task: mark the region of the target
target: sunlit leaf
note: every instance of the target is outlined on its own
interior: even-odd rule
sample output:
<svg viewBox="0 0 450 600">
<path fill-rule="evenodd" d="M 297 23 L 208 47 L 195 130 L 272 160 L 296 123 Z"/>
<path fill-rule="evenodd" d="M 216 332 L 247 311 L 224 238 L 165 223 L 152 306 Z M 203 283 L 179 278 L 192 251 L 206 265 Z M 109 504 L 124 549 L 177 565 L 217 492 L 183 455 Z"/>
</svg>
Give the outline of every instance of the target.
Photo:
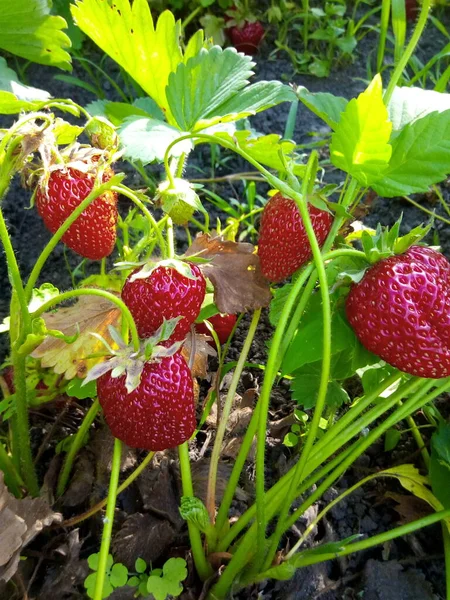
<svg viewBox="0 0 450 600">
<path fill-rule="evenodd" d="M 145 117 L 131 116 L 124 120 L 118 131 L 122 147 L 125 149 L 125 157 L 132 160 L 139 160 L 144 164 L 163 160 L 167 147 L 184 134 L 176 128 L 162 121 Z M 179 156 L 184 152 L 188 153 L 192 148 L 193 142 L 188 139 L 174 145 L 171 152 L 171 156 Z"/>
<path fill-rule="evenodd" d="M 285 166 L 280 156 L 280 151 L 284 156 L 287 164 L 290 165 L 294 174 L 301 176 L 305 171 L 305 165 L 298 163 L 299 157 L 294 151 L 296 146 L 295 142 L 288 140 L 283 140 L 280 135 L 274 134 L 270 134 L 256 137 L 252 136 L 251 131 L 236 131 L 233 136 L 222 132 L 214 134 L 218 137 L 238 146 L 253 158 L 263 164 L 278 171 L 285 171 Z"/>
<path fill-rule="evenodd" d="M 166 96 L 166 87 L 170 73 L 174 71 L 183 58 L 179 44 L 180 30 L 171 11 L 164 11 L 160 16 L 155 27 L 147 0 L 136 0 L 131 4 L 129 0 L 77 0 L 76 5 L 71 8 L 76 24 L 107 54 L 129 73 L 150 97 L 154 99 L 160 108 L 164 111 L 169 122 L 171 118 Z"/>
<path fill-rule="evenodd" d="M 388 120 L 388 113 L 382 97 L 382 86 L 381 77 L 377 75 L 366 90 L 356 98 L 349 102 L 332 137 L 330 149 L 332 163 L 339 168 L 353 176 L 364 186 L 370 185 L 379 180 L 387 169 L 392 150 L 389 141 L 392 125 Z"/>
<path fill-rule="evenodd" d="M 51 2 L 47 0 L 3 0 L 0 4 L 0 48 L 8 52 L 37 63 L 54 66 L 66 70 L 70 70 L 70 56 L 65 49 L 71 46 L 70 38 L 63 31 L 67 26 L 66 21 L 60 16 L 50 15 Z"/>
<path fill-rule="evenodd" d="M 431 185 L 443 181 L 450 172 L 450 109 L 442 112 L 434 112 L 407 124 L 392 142 L 392 156 L 388 168 L 381 179 L 372 185 L 373 189 L 381 196 L 392 197 L 427 191 Z"/>
<path fill-rule="evenodd" d="M 432 90 L 425 90 L 421 88 L 413 87 L 396 87 L 388 105 L 389 118 L 393 125 L 393 131 L 402 130 L 404 126 L 411 122 L 422 118 L 428 114 L 434 112 L 442 112 L 450 110 L 450 94 L 437 92 Z"/>
<path fill-rule="evenodd" d="M 8 67 L 5 59 L 0 56 L 0 114 L 16 114 L 23 110 L 26 111 L 36 110 L 42 103 L 50 98 L 50 94 L 45 91 L 25 85 L 19 82 L 17 75 L 14 70 Z"/>
<path fill-rule="evenodd" d="M 209 49 L 203 49 L 185 64 L 180 64 L 175 73 L 170 75 L 167 90 L 167 96 L 171 111 L 179 127 L 184 130 L 200 130 L 222 122 L 234 121 L 285 101 L 294 100 L 295 94 L 289 87 L 277 82 L 261 82 L 248 86 L 254 64 L 251 58 L 230 48 L 223 50 L 217 45 Z"/>
</svg>

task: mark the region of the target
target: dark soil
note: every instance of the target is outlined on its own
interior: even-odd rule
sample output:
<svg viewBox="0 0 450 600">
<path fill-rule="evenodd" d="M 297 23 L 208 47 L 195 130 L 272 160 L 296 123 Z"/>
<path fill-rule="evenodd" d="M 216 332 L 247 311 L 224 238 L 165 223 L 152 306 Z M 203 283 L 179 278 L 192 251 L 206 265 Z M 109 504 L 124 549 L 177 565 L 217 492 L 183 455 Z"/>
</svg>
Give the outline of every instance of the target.
<svg viewBox="0 0 450 600">
<path fill-rule="evenodd" d="M 268 582 L 234 597 L 272 600 L 434 600 L 446 598 L 440 529 L 436 527 L 381 547 L 339 560 L 301 570 L 288 582 Z M 132 568 L 137 556 L 158 565 L 170 556 L 185 556 L 187 536 L 177 508 L 181 491 L 175 453 L 168 452 L 161 455 L 147 471 L 119 497 L 112 549 L 116 560 Z M 12 585 L 0 589 L 0 600 L 27 597 L 23 592 L 31 581 L 28 598 L 60 600 L 84 597 L 82 584 L 88 573 L 86 558 L 98 550 L 102 523 L 98 512 L 95 517 L 83 522 L 74 530 L 57 528 L 46 531 L 24 550 L 20 573 Z M 375 535 L 395 526 L 404 518 L 395 501 L 386 497 L 386 492 L 402 494 L 400 486 L 375 482 L 366 486 L 335 507 L 312 537 L 314 543 L 342 539 L 356 533 Z M 107 492 L 113 439 L 100 422 L 92 431 L 89 442 L 79 455 L 68 490 L 55 506 L 67 519 L 78 515 L 103 498 Z M 76 430 L 88 406 L 86 401 L 67 403 L 61 415 L 61 402 L 31 413 L 33 446 L 42 449 L 39 466 L 47 488 L 53 489 L 61 460 L 55 453 L 56 442 Z M 30 273 L 38 253 L 51 237 L 35 210 L 27 210 L 30 194 L 24 191 L 16 178 L 4 202 L 4 211 L 24 279 Z M 268 484 L 273 484 L 292 462 L 293 454 L 280 443 L 290 427 L 283 424 L 294 408 L 287 382 L 281 381 L 273 390 L 267 448 Z M 325 504 L 368 474 L 396 463 L 419 461 L 413 441 L 404 436 L 400 445 L 393 453 L 385 453 L 381 444 L 371 448 L 325 496 Z M 360 46 L 357 60 L 324 80 L 303 76 L 290 80 L 313 91 L 326 91 L 351 98 L 364 89 L 366 76 L 365 59 L 373 49 L 374 40 L 367 37 Z M 391 225 L 403 213 L 402 229 L 406 231 L 428 218 L 423 212 L 403 200 L 375 198 L 365 219 L 367 225 Z M 235 427 L 228 432 L 231 442 L 242 434 L 262 381 L 262 372 L 256 369 L 244 372 L 234 413 Z M 70 97 L 83 106 L 96 98 L 89 92 L 53 79 L 55 71 L 31 64 L 27 72 L 29 84 L 49 90 L 56 97 Z M 60 244 L 42 271 L 41 282 L 50 281 L 62 289 L 70 289 L 72 282 L 66 260 L 72 270 L 80 259 Z M 203 497 L 211 442 L 203 431 L 191 449 L 192 457 L 199 460 L 194 467 L 196 494 Z M 319 119 L 300 106 L 294 137 L 299 144 L 311 142 L 311 134 L 324 135 L 328 130 Z M 252 127 L 264 133 L 283 133 L 287 116 L 286 106 L 281 105 L 251 119 Z M 258 79 L 276 79 L 291 72 L 291 64 L 281 56 L 275 61 L 268 61 L 268 42 L 258 60 L 256 75 Z M 264 362 L 271 327 L 265 313 L 249 356 L 251 362 Z M 243 477 L 238 498 L 231 509 L 239 515 L 253 499 L 253 464 L 249 463 Z M 208 176 L 210 165 L 209 147 L 199 147 L 188 168 L 188 176 L 198 177 L 198 166 Z M 0 258 L 0 319 L 7 315 L 10 296 L 6 265 Z M 436 220 L 429 237 L 450 256 L 450 228 Z M 423 56 L 430 56 L 445 44 L 434 31 L 428 30 L 420 50 Z M 231 360 L 236 360 L 244 341 L 249 320 L 246 316 L 239 327 L 229 354 Z M 284 541 L 291 545 L 321 506 L 316 506 L 297 523 Z M 132 450 L 125 453 L 122 469 L 123 479 L 144 456 Z M 446 216 L 434 196 L 415 198 L 423 207 Z M 224 197 L 238 197 L 243 192 L 240 185 L 223 184 L 217 190 Z M 247 169 L 240 160 L 235 159 L 215 171 L 219 175 Z M 226 481 L 234 458 L 231 450 L 221 467 L 218 483 Z M 140 176 L 124 163 L 128 177 L 126 183 L 131 187 L 144 187 Z M 195 582 L 191 577 L 181 598 L 193 600 L 200 596 Z M 133 597 L 132 590 L 121 589 L 111 595 L 115 600 Z M 110 99 L 117 99 L 106 81 L 104 87 Z M 6 353 L 6 339 L 4 335 L 0 340 L 0 352 Z M 94 272 L 99 266 L 92 263 L 86 265 L 87 273 Z M 0 118 L 0 126 L 9 126 L 12 118 Z M 179 248 L 185 247 L 186 237 L 179 237 Z M 447 201 L 450 194 L 445 184 L 442 191 Z M 82 78 L 84 73 L 75 67 L 75 74 Z M 202 384 L 202 395 L 208 390 L 208 384 Z"/>
</svg>

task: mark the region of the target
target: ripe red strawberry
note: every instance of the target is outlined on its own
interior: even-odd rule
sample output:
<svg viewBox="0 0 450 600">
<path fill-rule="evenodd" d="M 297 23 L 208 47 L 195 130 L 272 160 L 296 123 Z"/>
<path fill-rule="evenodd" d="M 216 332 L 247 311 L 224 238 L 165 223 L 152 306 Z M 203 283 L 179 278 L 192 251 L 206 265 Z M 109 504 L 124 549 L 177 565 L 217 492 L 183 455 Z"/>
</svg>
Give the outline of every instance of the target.
<svg viewBox="0 0 450 600">
<path fill-rule="evenodd" d="M 137 269 L 127 278 L 122 291 L 122 299 L 130 310 L 136 323 L 139 335 L 142 339 L 151 336 L 162 325 L 163 321 L 182 316 L 170 338 L 170 342 L 183 340 L 186 336 L 199 313 L 204 299 L 206 288 L 206 281 L 197 265 L 189 264 L 193 279 L 189 278 L 183 275 L 175 268 L 171 266 L 158 266 L 145 278 L 133 279 L 133 276 L 141 270 Z"/>
<path fill-rule="evenodd" d="M 404 254 L 392 256 L 377 263 L 368 270 L 361 281 L 352 287 L 346 303 L 347 317 L 357 336 L 365 347 L 393 366 L 412 375 L 430 378 L 446 377 L 450 375 L 450 264 L 444 256 L 431 248 L 412 246 Z"/>
<path fill-rule="evenodd" d="M 232 314 L 216 314 L 208 319 L 217 335 L 221 345 L 225 344 L 228 340 L 230 336 L 237 319 L 237 316 Z M 211 336 L 210 331 L 204 322 L 196 324 L 195 328 L 198 333 Z M 209 342 L 212 347 L 216 347 L 214 340 Z"/>
<path fill-rule="evenodd" d="M 411 22 L 415 20 L 417 17 L 418 13 L 418 9 L 419 9 L 417 0 L 405 0 L 405 5 L 406 17 L 407 21 Z"/>
<path fill-rule="evenodd" d="M 189 439 L 196 427 L 193 382 L 192 375 L 184 358 L 178 352 L 171 356 L 164 357 L 158 362 L 147 362 L 142 370 L 140 384 L 129 394 L 125 386 L 126 374 L 114 379 L 109 371 L 97 379 L 98 397 L 107 421 L 113 435 L 131 447 L 156 451 L 175 447 Z"/>
<path fill-rule="evenodd" d="M 93 260 L 101 259 L 107 256 L 113 251 L 116 239 L 117 207 L 117 194 L 111 191 L 107 191 L 92 202 L 89 206 L 70 227 L 62 237 L 62 241 L 73 250 L 84 257 Z M 47 184 L 41 184 L 38 188 L 36 194 L 36 207 L 48 229 L 54 233 L 93 189 L 95 181 L 95 174 L 82 172 L 70 167 L 65 166 L 58 170 L 51 171 Z M 103 178 L 104 183 L 113 175 L 112 169 L 106 169 Z"/>
<path fill-rule="evenodd" d="M 282 281 L 290 276 L 311 258 L 312 254 L 300 213 L 294 200 L 277 193 L 269 201 L 264 208 L 262 215 L 259 235 L 258 252 L 262 273 L 266 279 L 275 283 Z M 331 214 L 309 204 L 308 209 L 312 223 L 319 245 L 324 243 L 332 226 L 333 218 Z"/>
<path fill-rule="evenodd" d="M 230 40 L 231 44 L 235 47 L 238 52 L 242 52 L 248 55 L 252 56 L 256 54 L 265 32 L 263 25 L 258 21 L 244 21 L 226 28 L 226 32 Z"/>
<path fill-rule="evenodd" d="M 2 375 L 7 385 L 10 394 L 15 394 L 14 375 L 14 370 L 13 366 L 8 366 L 2 374 Z M 41 378 L 36 385 L 35 390 L 46 390 L 49 388 Z"/>
</svg>

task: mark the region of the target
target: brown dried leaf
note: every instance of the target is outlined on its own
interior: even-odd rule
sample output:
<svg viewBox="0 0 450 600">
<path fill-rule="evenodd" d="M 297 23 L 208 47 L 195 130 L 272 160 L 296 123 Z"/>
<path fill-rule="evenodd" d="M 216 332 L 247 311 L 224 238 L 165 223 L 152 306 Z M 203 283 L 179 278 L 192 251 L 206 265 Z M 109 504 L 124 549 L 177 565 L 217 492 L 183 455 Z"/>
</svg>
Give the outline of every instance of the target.
<svg viewBox="0 0 450 600">
<path fill-rule="evenodd" d="M 253 245 L 248 243 L 239 243 L 227 240 L 220 236 L 211 237 L 207 234 L 199 234 L 186 253 L 186 256 L 197 255 L 205 259 L 209 259 L 209 262 L 199 265 L 204 275 L 210 279 L 214 287 L 214 300 L 216 305 L 221 313 L 234 314 L 267 306 L 271 299 L 269 284 L 262 274 L 260 268 L 259 257 L 254 253 L 255 249 Z"/>
<path fill-rule="evenodd" d="M 185 523 L 179 512 L 180 500 L 182 494 L 179 470 L 176 462 L 172 461 L 167 457 L 163 456 L 159 464 L 155 461 L 151 468 L 147 468 L 138 478 L 137 483 L 142 500 L 143 509 L 169 521 L 178 530 L 182 528 Z"/>
<path fill-rule="evenodd" d="M 22 549 L 45 527 L 49 526 L 55 521 L 62 521 L 62 515 L 52 511 L 46 501 L 40 498 L 15 499 L 5 487 L 3 474 L 0 470 L 0 580 L 9 581 L 17 570 Z"/>
<path fill-rule="evenodd" d="M 195 334 L 194 343 L 195 354 L 191 365 L 191 357 L 193 337 L 192 333 L 187 336 L 186 340 L 182 348 L 181 353 L 191 368 L 192 376 L 204 379 L 208 378 L 208 356 L 216 356 L 217 352 L 210 345 L 207 340 L 212 338 L 202 334 Z"/>
<path fill-rule="evenodd" d="M 79 597 L 77 587 L 81 585 L 89 573 L 89 568 L 86 560 L 80 560 L 79 554 L 83 543 L 79 538 L 79 529 L 74 529 L 67 534 L 66 541 L 56 548 L 53 552 L 60 559 L 64 559 L 64 565 L 53 569 L 47 569 L 44 582 L 36 600 L 66 600 Z"/>
<path fill-rule="evenodd" d="M 106 351 L 104 345 L 90 333 L 95 332 L 100 335 L 114 348 L 114 344 L 108 330 L 109 325 L 117 326 L 120 316 L 120 310 L 109 300 L 95 296 L 81 296 L 77 303 L 67 308 L 61 308 L 54 312 L 43 314 L 47 329 L 62 331 L 66 336 L 72 336 L 79 331 L 79 336 L 71 345 L 62 340 L 48 336 L 31 355 L 41 360 L 43 368 L 52 368 L 57 374 L 63 374 L 67 380 L 76 377 L 84 378 L 88 370 L 103 359 L 85 359 L 89 355 Z"/>
<path fill-rule="evenodd" d="M 112 552 L 116 562 L 122 563 L 130 569 L 134 569 L 134 565 L 137 558 L 143 558 L 149 565 L 165 554 L 167 550 L 171 547 L 176 537 L 176 533 L 173 526 L 169 521 L 160 519 L 150 514 L 135 513 L 127 518 L 120 530 L 113 539 Z"/>
<path fill-rule="evenodd" d="M 405 524 L 429 515 L 433 512 L 433 509 L 422 499 L 412 495 L 406 495 L 393 492 L 388 492 L 384 495 L 388 498 L 394 499 L 397 504 L 393 507 L 400 517 L 400 522 Z"/>
</svg>

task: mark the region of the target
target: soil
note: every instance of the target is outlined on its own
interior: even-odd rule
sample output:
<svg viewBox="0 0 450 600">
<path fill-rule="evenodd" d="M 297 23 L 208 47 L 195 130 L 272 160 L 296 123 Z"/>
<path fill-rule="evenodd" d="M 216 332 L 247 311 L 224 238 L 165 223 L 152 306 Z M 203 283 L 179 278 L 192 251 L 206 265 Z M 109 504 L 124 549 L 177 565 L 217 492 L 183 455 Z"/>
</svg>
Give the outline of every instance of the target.
<svg viewBox="0 0 450 600">
<path fill-rule="evenodd" d="M 381 547 L 339 560 L 301 570 L 289 581 L 265 583 L 234 596 L 241 599 L 288 600 L 434 600 L 445 598 L 445 581 L 440 529 L 436 526 Z M 137 556 L 158 565 L 171 556 L 185 556 L 187 545 L 186 531 L 177 509 L 181 489 L 175 453 L 167 452 L 159 455 L 152 465 L 119 497 L 112 548 L 116 560 L 132 568 Z M 0 600 L 23 598 L 26 587 L 30 598 L 61 600 L 83 598 L 83 582 L 89 572 L 86 557 L 98 550 L 102 524 L 100 513 L 73 529 L 56 528 L 47 530 L 23 551 L 25 558 L 13 585 L 0 587 Z M 405 516 L 387 493 L 401 495 L 402 489 L 394 484 L 372 482 L 337 505 L 312 537 L 314 543 L 343 539 L 353 534 L 376 535 L 398 524 Z M 54 507 L 67 519 L 80 514 L 106 496 L 113 440 L 104 424 L 98 423 L 93 427 L 88 444 L 80 453 L 67 491 Z M 55 452 L 56 442 L 76 430 L 89 405 L 87 401 L 66 402 L 62 400 L 31 414 L 32 439 L 35 452 L 40 447 L 39 474 L 47 489 L 53 489 L 60 465 L 60 457 Z M 51 237 L 35 210 L 27 210 L 30 196 L 15 178 L 3 206 L 24 279 L 30 273 L 37 255 Z M 287 382 L 282 380 L 273 389 L 267 445 L 267 484 L 275 482 L 293 460 L 293 452 L 281 444 L 294 407 Z M 297 75 L 289 80 L 315 91 L 325 91 L 350 98 L 362 91 L 366 84 L 366 58 L 374 50 L 374 40 L 368 36 L 359 46 L 355 62 L 335 71 L 326 80 Z M 419 459 L 412 440 L 403 435 L 401 444 L 391 453 L 385 453 L 381 443 L 369 449 L 324 498 L 325 504 L 373 470 Z M 424 213 L 404 200 L 375 198 L 364 220 L 367 225 L 391 225 L 403 214 L 402 229 L 406 231 L 427 219 Z M 249 368 L 242 378 L 233 415 L 235 425 L 227 433 L 231 441 L 240 439 L 262 382 L 261 370 Z M 54 79 L 55 71 L 32 64 L 27 70 L 28 84 L 48 90 L 56 97 L 69 97 L 83 106 L 96 98 L 90 92 Z M 79 264 L 79 257 L 59 245 L 43 269 L 40 282 L 50 281 L 62 289 L 70 289 L 72 282 L 67 264 L 73 269 Z M 204 496 L 212 427 L 208 427 L 191 447 L 197 496 Z M 260 53 L 256 70 L 257 79 L 274 79 L 291 75 L 291 63 L 281 56 L 269 61 L 270 38 Z M 328 130 L 319 119 L 300 106 L 293 138 L 299 143 L 309 143 L 313 136 L 323 136 Z M 252 126 L 259 131 L 283 134 L 287 113 L 286 107 L 281 105 L 251 119 Z M 272 333 L 267 314 L 263 314 L 257 337 L 252 345 L 249 362 L 263 363 L 267 354 L 266 343 Z M 232 508 L 233 514 L 240 514 L 253 499 L 253 465 L 250 461 L 241 481 L 238 497 Z M 450 257 L 450 229 L 440 221 L 436 221 L 428 237 Z M 209 147 L 197 149 L 187 171 L 187 176 L 198 177 L 198 167 L 208 174 L 211 162 Z M 9 288 L 6 265 L 2 255 L 0 262 L 0 320 L 8 314 Z M 433 55 L 446 41 L 429 29 L 419 50 L 422 57 Z M 244 341 L 250 317 L 244 316 L 229 352 L 229 360 L 237 360 Z M 284 543 L 292 545 L 321 505 L 317 505 L 292 528 Z M 125 477 L 145 455 L 129 449 L 124 455 L 121 478 Z M 422 206 L 443 216 L 447 215 L 431 193 L 416 199 Z M 218 166 L 216 175 L 246 170 L 246 165 L 234 157 L 231 162 Z M 241 184 L 222 184 L 216 190 L 224 197 L 240 198 Z M 126 183 L 131 187 L 144 187 L 141 178 L 128 164 L 119 165 L 128 173 Z M 233 460 L 232 446 L 219 471 L 219 489 L 228 476 Z M 191 575 L 180 598 L 193 600 L 201 596 Z M 133 597 L 133 589 L 120 588 L 110 597 L 116 600 Z M 6 356 L 6 338 L 0 336 L 0 360 Z M 117 100 L 108 82 L 103 83 L 108 99 Z M 10 117 L 0 117 L 0 126 L 6 127 L 13 121 Z M 181 235 L 177 242 L 180 249 L 186 247 L 186 237 Z M 98 265 L 86 264 L 86 273 L 95 272 Z M 200 403 L 210 384 L 202 383 Z M 450 199 L 446 184 L 441 186 L 445 200 Z M 75 66 L 74 75 L 84 78 L 83 72 Z M 86 45 L 95 60 L 98 51 Z M 129 205 L 121 198 L 124 210 Z M 257 188 L 263 195 L 266 187 Z M 111 65 L 111 76 L 117 72 Z M 214 358 L 209 366 L 214 370 Z"/>
</svg>

